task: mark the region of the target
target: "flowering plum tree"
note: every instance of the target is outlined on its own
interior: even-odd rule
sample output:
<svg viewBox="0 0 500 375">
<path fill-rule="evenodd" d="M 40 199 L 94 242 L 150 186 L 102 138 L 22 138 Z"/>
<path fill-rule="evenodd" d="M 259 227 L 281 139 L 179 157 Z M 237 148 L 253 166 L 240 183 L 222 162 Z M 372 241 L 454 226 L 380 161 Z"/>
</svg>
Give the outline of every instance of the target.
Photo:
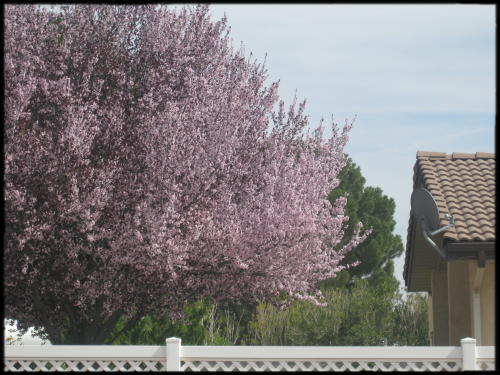
<svg viewBox="0 0 500 375">
<path fill-rule="evenodd" d="M 343 151 L 351 124 L 340 130 L 333 124 L 331 137 L 325 140 L 322 124 L 310 134 L 303 104 L 294 102 L 287 110 L 277 96 L 277 82 L 267 86 L 265 66 L 232 49 L 225 19 L 213 23 L 206 5 L 175 12 L 159 6 L 67 6 L 58 14 L 29 5 L 5 7 L 5 173 L 4 177 L 6 226 L 5 235 L 5 309 L 7 318 L 16 319 L 21 330 L 33 326 L 43 330 L 52 343 L 106 343 L 119 317 L 127 317 L 129 328 L 145 315 L 167 310 L 176 313 L 186 302 L 203 296 L 221 300 L 249 301 L 275 296 L 283 292 L 292 298 L 305 298 L 321 304 L 317 281 L 335 276 L 344 255 L 367 236 L 359 231 L 338 251 L 331 250 L 341 241 L 347 218 L 343 214 L 346 197 L 338 198 L 332 206 L 326 196 L 338 183 L 337 175 L 345 163 Z"/>
</svg>

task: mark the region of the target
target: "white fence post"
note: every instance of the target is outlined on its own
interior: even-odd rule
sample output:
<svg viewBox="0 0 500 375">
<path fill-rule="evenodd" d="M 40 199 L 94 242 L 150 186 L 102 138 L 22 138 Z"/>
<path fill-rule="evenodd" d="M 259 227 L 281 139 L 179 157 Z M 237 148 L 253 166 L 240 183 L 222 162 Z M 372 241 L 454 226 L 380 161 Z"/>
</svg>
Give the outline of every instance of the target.
<svg viewBox="0 0 500 375">
<path fill-rule="evenodd" d="M 461 338 L 462 356 L 462 370 L 466 371 L 467 370 L 477 370 L 476 365 L 476 355 L 477 357 L 476 348 L 476 339 L 472 338 Z"/>
<path fill-rule="evenodd" d="M 180 338 L 172 337 L 166 339 L 166 371 L 180 371 L 180 360 L 181 340 Z"/>
</svg>

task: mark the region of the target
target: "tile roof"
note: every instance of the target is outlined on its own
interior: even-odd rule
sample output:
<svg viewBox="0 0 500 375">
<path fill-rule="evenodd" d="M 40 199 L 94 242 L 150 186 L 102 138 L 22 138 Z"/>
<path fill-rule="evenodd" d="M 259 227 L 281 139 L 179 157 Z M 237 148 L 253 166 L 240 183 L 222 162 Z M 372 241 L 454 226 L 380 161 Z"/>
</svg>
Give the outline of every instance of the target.
<svg viewBox="0 0 500 375">
<path fill-rule="evenodd" d="M 496 162 L 494 153 L 486 153 L 478 152 L 474 154 L 456 152 L 451 154 L 436 152 L 418 151 L 416 156 L 417 160 L 414 167 L 413 188 L 424 187 L 432 194 L 438 206 L 441 226 L 448 224 L 445 214 L 449 213 L 455 217 L 455 226 L 444 232 L 443 238 L 452 242 L 464 242 L 495 241 L 495 206 L 495 168 Z M 410 213 L 405 262 L 405 275 L 408 267 L 410 234 L 413 226 L 412 212 Z"/>
</svg>

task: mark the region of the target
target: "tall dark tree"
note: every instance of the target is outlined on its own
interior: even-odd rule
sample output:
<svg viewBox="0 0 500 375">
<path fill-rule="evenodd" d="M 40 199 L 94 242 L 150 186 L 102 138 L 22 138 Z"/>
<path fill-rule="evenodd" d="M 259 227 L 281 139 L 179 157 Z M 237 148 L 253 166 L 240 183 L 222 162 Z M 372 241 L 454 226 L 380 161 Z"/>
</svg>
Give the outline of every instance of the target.
<svg viewBox="0 0 500 375">
<path fill-rule="evenodd" d="M 348 197 L 345 210 L 345 214 L 350 217 L 346 230 L 347 237 L 355 231 L 355 227 L 352 223 L 359 221 L 363 222 L 365 226 L 373 228 L 370 236 L 361 244 L 344 258 L 342 264 L 351 264 L 359 260 L 359 265 L 340 272 L 336 278 L 322 284 L 327 285 L 344 286 L 354 277 L 361 278 L 371 278 L 374 282 L 382 277 L 393 279 L 392 284 L 397 285 L 397 281 L 394 277 L 394 259 L 403 253 L 403 244 L 400 236 L 393 233 L 395 226 L 394 214 L 395 210 L 395 203 L 393 199 L 383 194 L 382 190 L 377 187 L 365 186 L 366 181 L 361 172 L 360 167 L 355 164 L 349 157 L 346 166 L 339 174 L 340 184 L 331 191 L 328 197 L 332 203 L 348 192 Z"/>
</svg>

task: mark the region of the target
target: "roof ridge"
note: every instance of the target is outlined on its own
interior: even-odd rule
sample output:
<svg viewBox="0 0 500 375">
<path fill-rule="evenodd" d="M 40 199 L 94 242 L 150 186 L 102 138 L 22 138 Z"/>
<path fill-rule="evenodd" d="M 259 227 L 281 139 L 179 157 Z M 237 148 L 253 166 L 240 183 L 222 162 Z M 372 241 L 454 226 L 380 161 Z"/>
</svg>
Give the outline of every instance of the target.
<svg viewBox="0 0 500 375">
<path fill-rule="evenodd" d="M 417 156 L 416 154 L 417 159 L 420 158 L 448 158 L 446 157 L 450 156 L 445 153 L 441 152 L 423 151 L 417 151 Z"/>
<path fill-rule="evenodd" d="M 449 159 L 453 160 L 464 159 L 496 159 L 496 153 L 482 152 L 469 153 L 457 152 L 453 152 L 452 154 L 448 154 L 444 152 L 424 151 L 417 151 L 416 156 L 417 159 Z"/>
</svg>

